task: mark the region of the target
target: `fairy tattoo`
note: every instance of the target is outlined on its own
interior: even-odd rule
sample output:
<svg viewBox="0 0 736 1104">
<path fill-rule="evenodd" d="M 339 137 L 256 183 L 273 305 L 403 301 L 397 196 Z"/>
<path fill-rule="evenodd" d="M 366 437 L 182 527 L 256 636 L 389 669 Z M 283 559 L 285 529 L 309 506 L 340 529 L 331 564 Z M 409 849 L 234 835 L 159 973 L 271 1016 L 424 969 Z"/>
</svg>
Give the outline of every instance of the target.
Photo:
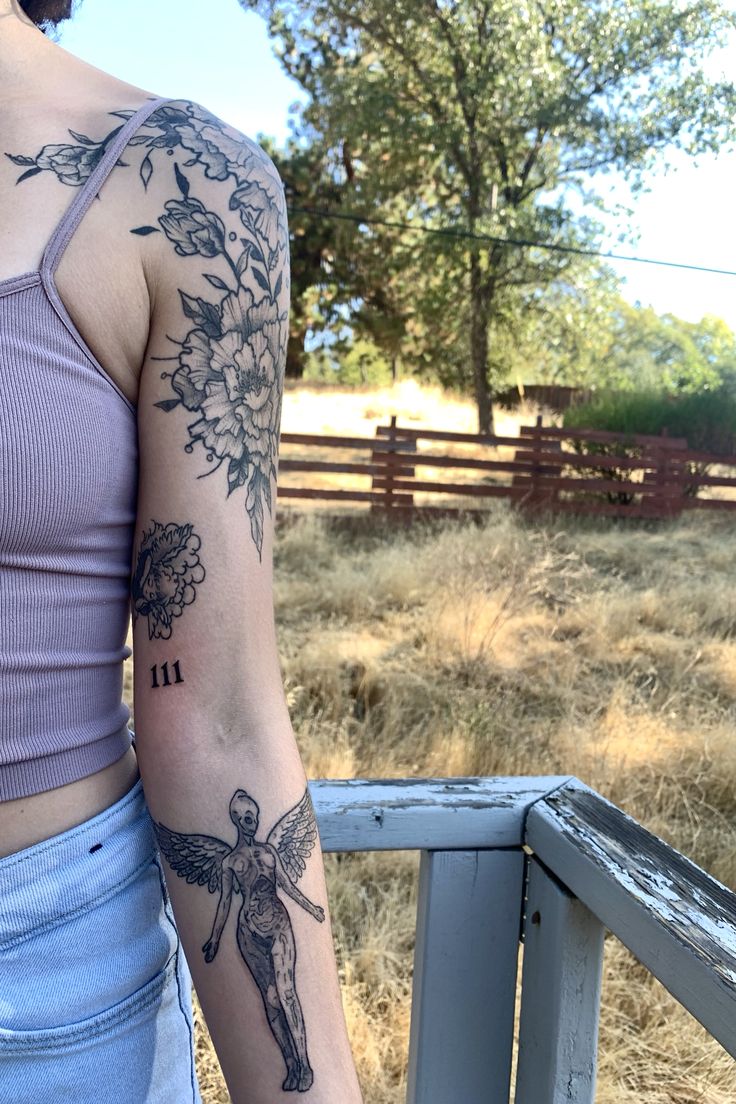
<svg viewBox="0 0 736 1104">
<path fill-rule="evenodd" d="M 321 923 L 326 916 L 322 907 L 311 902 L 296 886 L 315 845 L 317 828 L 308 788 L 300 801 L 275 824 L 264 841 L 257 839 L 260 812 L 258 804 L 245 790 L 235 790 L 228 811 L 239 836 L 232 847 L 218 838 L 207 835 L 175 832 L 158 822 L 154 824 L 161 851 L 176 874 L 191 884 L 206 885 L 210 893 L 220 894 L 210 938 L 202 947 L 206 963 L 214 960 L 229 913 L 233 892 L 242 896 L 236 931 L 238 949 L 260 993 L 268 1024 L 286 1064 L 286 1076 L 281 1088 L 286 1091 L 306 1092 L 313 1084 L 313 1073 L 308 1056 L 305 1025 L 295 979 L 296 947 L 289 913 L 276 892 L 280 889 Z"/>
<path fill-rule="evenodd" d="M 272 512 L 272 479 L 275 486 L 289 310 L 279 306 L 289 291 L 289 253 L 283 185 L 271 160 L 257 144 L 195 103 L 182 100 L 165 103 L 152 112 L 127 145 L 148 147 L 138 170 L 145 190 L 154 174 L 154 155 L 160 150 L 175 158 L 172 172 L 178 195 L 166 201 L 155 225 L 134 226 L 130 232 L 142 236 L 163 232 L 179 257 L 203 257 L 221 272 L 200 272 L 216 294 L 204 298 L 179 287 L 182 310 L 188 329 L 182 340 L 167 338 L 179 349 L 174 356 L 151 359 L 178 361 L 175 371 L 161 373 L 169 381 L 173 395 L 154 404 L 165 413 L 180 407 L 199 416 L 188 425 L 187 454 L 202 446 L 207 463 L 217 462 L 197 478 L 208 476 L 226 464 L 227 496 L 243 488 L 252 538 L 261 557 L 265 508 Z M 99 141 L 70 129 L 71 142 L 44 146 L 35 157 L 5 154 L 23 170 L 17 183 L 43 171 L 52 171 L 63 184 L 82 186 L 121 127 L 117 126 Z M 227 231 L 222 218 L 192 193 L 192 182 L 184 170 L 196 167 L 229 187 L 228 209 L 238 215 L 240 232 Z M 135 112 L 123 109 L 109 113 L 126 121 Z"/>
</svg>

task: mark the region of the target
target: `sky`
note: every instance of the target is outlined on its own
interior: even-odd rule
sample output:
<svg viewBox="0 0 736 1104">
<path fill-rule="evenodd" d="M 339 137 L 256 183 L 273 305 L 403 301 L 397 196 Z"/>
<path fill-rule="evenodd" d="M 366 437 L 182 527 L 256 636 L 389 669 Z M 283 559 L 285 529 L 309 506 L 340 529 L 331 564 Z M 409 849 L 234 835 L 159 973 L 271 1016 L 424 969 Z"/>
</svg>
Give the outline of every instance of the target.
<svg viewBox="0 0 736 1104">
<path fill-rule="evenodd" d="M 156 95 L 195 100 L 254 139 L 264 133 L 282 142 L 287 137 L 290 106 L 306 98 L 298 85 L 285 75 L 275 56 L 262 18 L 241 8 L 237 0 L 137 0 L 82 0 L 74 19 L 61 27 L 60 45 L 90 63 Z M 647 192 L 633 200 L 619 178 L 601 177 L 598 185 L 603 195 L 613 186 L 613 198 L 633 208 L 631 228 L 639 236 L 635 244 L 618 242 L 613 236 L 602 247 L 617 252 L 736 271 L 736 150 L 702 157 L 696 165 L 682 155 L 673 157 L 676 170 L 649 175 Z M 694 322 L 709 313 L 722 317 L 736 331 L 736 276 L 718 276 L 638 264 L 612 263 L 612 267 L 625 282 L 622 289 L 626 298 Z M 709 67 L 736 80 L 736 40 Z"/>
</svg>

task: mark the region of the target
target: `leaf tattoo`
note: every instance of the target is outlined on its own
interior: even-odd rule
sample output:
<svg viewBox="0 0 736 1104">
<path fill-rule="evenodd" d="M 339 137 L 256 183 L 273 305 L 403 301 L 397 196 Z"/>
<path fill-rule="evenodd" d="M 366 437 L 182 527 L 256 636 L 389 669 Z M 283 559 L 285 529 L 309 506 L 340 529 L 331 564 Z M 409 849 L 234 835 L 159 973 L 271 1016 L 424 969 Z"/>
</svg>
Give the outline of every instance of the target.
<svg viewBox="0 0 736 1104">
<path fill-rule="evenodd" d="M 174 522 L 163 525 L 153 519 L 150 529 L 143 531 L 135 569 L 131 580 L 132 612 L 134 622 L 140 616 L 147 617 L 149 638 L 171 638 L 173 620 L 182 614 L 184 608 L 196 599 L 196 585 L 205 578 L 205 570 L 199 559 L 200 539 L 194 532 L 191 524 L 178 525 Z"/>
<path fill-rule="evenodd" d="M 265 839 L 258 839 L 260 811 L 258 804 L 244 789 L 235 790 L 229 805 L 230 818 L 237 829 L 238 839 L 232 847 L 217 837 L 202 834 L 175 832 L 159 822 L 153 822 L 160 848 L 172 870 L 189 884 L 206 886 L 210 894 L 220 894 L 210 938 L 202 948 L 207 963 L 215 959 L 234 893 L 242 897 L 236 929 L 237 945 L 242 958 L 258 988 L 269 1026 L 286 1064 L 285 1091 L 306 1092 L 315 1080 L 308 1055 L 305 1024 L 295 982 L 296 948 L 290 916 L 277 893 L 279 889 L 321 923 L 326 918 L 323 908 L 310 901 L 296 885 L 314 848 L 318 834 L 309 790 L 274 826 Z"/>
</svg>

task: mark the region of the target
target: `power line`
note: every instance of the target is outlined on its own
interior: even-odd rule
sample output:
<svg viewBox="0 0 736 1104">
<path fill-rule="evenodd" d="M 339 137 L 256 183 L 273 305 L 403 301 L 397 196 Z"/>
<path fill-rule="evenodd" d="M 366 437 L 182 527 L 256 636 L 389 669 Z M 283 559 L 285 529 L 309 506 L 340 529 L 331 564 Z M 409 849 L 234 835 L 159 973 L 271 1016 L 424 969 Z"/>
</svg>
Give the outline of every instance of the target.
<svg viewBox="0 0 736 1104">
<path fill-rule="evenodd" d="M 727 276 L 736 276 L 736 271 L 658 259 L 646 258 L 546 242 L 542 242 L 525 239 L 507 238 L 447 228 L 433 228 L 394 221 L 384 220 L 343 212 L 327 211 L 306 207 L 297 207 L 289 205 L 289 211 L 296 213 L 311 214 L 326 218 L 340 219 L 368 225 L 376 225 L 462 239 L 484 241 L 494 244 L 522 247 L 532 247 L 554 252 L 595 257 L 632 263 L 638 263 Z"/>
</svg>

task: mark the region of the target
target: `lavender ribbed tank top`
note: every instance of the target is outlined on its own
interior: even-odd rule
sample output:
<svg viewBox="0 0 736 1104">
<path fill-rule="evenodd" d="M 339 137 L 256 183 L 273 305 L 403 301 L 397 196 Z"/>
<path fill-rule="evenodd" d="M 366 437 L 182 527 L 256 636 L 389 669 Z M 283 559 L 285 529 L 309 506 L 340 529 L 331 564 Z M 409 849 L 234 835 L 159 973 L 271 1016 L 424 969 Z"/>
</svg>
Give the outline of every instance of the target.
<svg viewBox="0 0 736 1104">
<path fill-rule="evenodd" d="M 61 786 L 104 768 L 119 759 L 130 747 L 129 711 L 122 699 L 123 661 L 132 653 L 126 644 L 129 621 L 129 585 L 138 478 L 137 411 L 97 361 L 64 309 L 53 275 L 66 246 L 134 131 L 164 100 L 147 101 L 122 127 L 58 225 L 46 248 L 40 270 L 0 281 L 0 800 L 13 799 Z"/>
</svg>

